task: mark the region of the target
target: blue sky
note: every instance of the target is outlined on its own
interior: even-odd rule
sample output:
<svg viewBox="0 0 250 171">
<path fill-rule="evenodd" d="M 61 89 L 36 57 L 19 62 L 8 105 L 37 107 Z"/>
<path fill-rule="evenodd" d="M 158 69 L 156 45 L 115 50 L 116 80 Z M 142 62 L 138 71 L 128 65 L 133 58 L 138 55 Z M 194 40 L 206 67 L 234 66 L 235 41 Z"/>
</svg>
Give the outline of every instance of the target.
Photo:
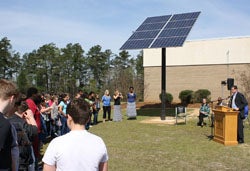
<svg viewBox="0 0 250 171">
<path fill-rule="evenodd" d="M 189 35 L 187 40 L 207 39 L 216 38 L 227 37 L 250 36 L 250 0 L 0 0 L 0 38 L 6 37 L 10 40 L 14 50 L 22 54 L 31 52 L 31 51 L 40 47 L 45 44 L 51 43 L 55 43 L 57 47 L 61 48 L 65 47 L 68 43 L 80 43 L 86 53 L 92 46 L 101 45 L 103 50 L 110 49 L 116 54 L 120 53 L 119 49 L 143 21 L 148 17 L 173 14 L 191 12 L 201 11 L 200 15 Z M 137 51 L 129 50 L 132 56 L 138 53 Z"/>
</svg>

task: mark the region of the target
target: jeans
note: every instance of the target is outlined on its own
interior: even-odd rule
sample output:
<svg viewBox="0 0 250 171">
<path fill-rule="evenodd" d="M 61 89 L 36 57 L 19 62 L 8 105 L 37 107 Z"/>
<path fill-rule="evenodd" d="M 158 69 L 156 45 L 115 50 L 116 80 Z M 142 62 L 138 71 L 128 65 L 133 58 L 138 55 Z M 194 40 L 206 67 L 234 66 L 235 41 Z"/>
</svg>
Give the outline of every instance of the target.
<svg viewBox="0 0 250 171">
<path fill-rule="evenodd" d="M 94 116 L 93 123 L 95 126 L 98 122 L 98 111 L 96 109 L 93 113 Z"/>
<path fill-rule="evenodd" d="M 88 130 L 91 124 L 91 121 L 92 113 L 90 113 L 89 120 L 86 124 L 85 127 L 86 130 Z"/>
<path fill-rule="evenodd" d="M 67 118 L 63 116 L 61 116 L 61 124 L 62 122 L 61 131 L 61 135 L 63 135 L 69 132 L 69 129 L 67 125 Z"/>
</svg>

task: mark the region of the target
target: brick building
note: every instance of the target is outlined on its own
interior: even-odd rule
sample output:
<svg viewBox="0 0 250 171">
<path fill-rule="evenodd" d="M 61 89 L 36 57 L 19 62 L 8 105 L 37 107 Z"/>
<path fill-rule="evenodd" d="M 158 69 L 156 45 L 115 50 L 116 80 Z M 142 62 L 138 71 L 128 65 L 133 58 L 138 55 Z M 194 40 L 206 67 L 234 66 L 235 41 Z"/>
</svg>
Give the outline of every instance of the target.
<svg viewBox="0 0 250 171">
<path fill-rule="evenodd" d="M 234 78 L 234 84 L 238 85 L 239 91 L 240 89 L 241 83 L 239 79 L 239 74 L 245 70 L 250 69 L 248 65 L 250 62 L 250 37 L 237 37 L 235 38 L 222 38 L 205 40 L 187 41 L 184 43 L 183 47 L 170 48 L 166 48 L 166 91 L 172 94 L 174 98 L 173 101 L 178 102 L 180 101 L 178 97 L 180 92 L 183 90 L 191 90 L 195 91 L 199 89 L 207 89 L 211 91 L 211 99 L 217 99 L 217 97 L 222 96 L 227 97 L 231 93 L 227 90 L 227 86 L 222 85 L 221 82 L 227 80 L 227 78 Z M 144 80 L 144 102 L 159 102 L 159 95 L 161 91 L 161 49 L 144 49 L 143 52 Z"/>
</svg>

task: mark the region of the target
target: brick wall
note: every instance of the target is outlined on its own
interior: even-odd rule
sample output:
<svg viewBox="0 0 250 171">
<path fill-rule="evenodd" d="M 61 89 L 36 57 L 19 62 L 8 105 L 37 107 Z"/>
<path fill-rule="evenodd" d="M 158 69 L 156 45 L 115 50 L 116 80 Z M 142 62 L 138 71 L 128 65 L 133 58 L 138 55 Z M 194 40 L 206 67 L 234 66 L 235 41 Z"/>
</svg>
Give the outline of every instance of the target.
<svg viewBox="0 0 250 171">
<path fill-rule="evenodd" d="M 166 72 L 166 91 L 172 94 L 174 98 L 173 101 L 178 102 L 180 101 L 178 97 L 181 90 L 191 90 L 195 91 L 199 89 L 208 89 L 211 93 L 211 99 L 216 100 L 220 96 L 226 97 L 230 95 L 230 93 L 227 89 L 227 86 L 221 86 L 221 81 L 226 80 L 229 78 L 234 78 L 234 84 L 238 85 L 240 91 L 240 83 L 237 78 L 241 72 L 250 67 L 245 64 L 237 64 L 233 65 L 204 65 L 182 66 L 175 66 L 167 67 Z M 160 102 L 159 97 L 161 90 L 161 67 L 144 67 L 144 102 Z"/>
</svg>

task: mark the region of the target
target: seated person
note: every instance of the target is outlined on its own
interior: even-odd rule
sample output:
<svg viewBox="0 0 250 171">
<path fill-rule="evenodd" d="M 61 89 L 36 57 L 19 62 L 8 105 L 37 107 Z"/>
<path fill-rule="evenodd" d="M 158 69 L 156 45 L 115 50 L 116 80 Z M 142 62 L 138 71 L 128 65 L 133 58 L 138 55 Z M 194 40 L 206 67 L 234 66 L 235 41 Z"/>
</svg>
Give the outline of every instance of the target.
<svg viewBox="0 0 250 171">
<path fill-rule="evenodd" d="M 205 97 L 204 99 L 203 97 L 202 102 L 199 112 L 199 123 L 198 121 L 197 126 L 199 126 L 203 127 L 203 126 L 207 124 L 205 122 L 204 124 L 204 119 L 206 116 L 207 118 L 210 112 L 210 108 L 208 104 L 207 103 Z"/>
</svg>

